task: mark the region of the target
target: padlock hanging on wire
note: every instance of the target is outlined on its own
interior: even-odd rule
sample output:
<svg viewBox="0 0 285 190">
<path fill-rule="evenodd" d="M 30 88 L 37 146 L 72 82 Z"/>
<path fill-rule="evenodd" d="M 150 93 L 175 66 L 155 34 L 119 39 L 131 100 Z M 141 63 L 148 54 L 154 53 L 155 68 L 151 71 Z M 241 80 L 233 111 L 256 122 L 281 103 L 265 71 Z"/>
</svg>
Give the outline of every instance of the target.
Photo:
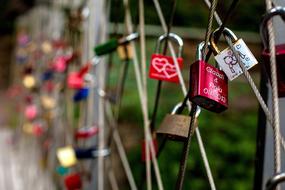
<svg viewBox="0 0 285 190">
<path fill-rule="evenodd" d="M 179 113 L 183 110 L 181 110 L 182 103 L 178 103 L 174 108 L 171 113 L 166 115 L 163 120 L 156 132 L 159 135 L 164 135 L 171 140 L 184 141 L 188 138 L 190 124 L 191 118 L 190 116 L 182 115 Z M 195 120 L 195 125 L 191 134 L 192 136 L 194 131 L 197 126 L 197 122 Z M 198 118 L 200 111 L 201 111 L 199 107 L 195 117 Z"/>
<path fill-rule="evenodd" d="M 212 49 L 215 56 L 215 59 L 227 76 L 229 80 L 232 80 L 239 76 L 243 73 L 241 68 L 240 67 L 237 59 L 234 55 L 233 51 L 228 47 L 222 51 L 219 50 L 216 44 L 215 39 L 215 34 L 219 31 L 219 27 L 218 29 L 217 29 L 211 34 L 210 41 L 211 49 Z M 224 36 L 228 37 L 232 40 L 234 48 L 237 51 L 239 56 L 242 63 L 245 67 L 248 70 L 258 63 L 258 62 L 250 50 L 242 39 L 238 39 L 236 35 L 229 29 L 228 28 L 224 28 L 223 32 Z"/>
<path fill-rule="evenodd" d="M 202 58 L 202 50 L 206 42 L 202 42 L 197 46 L 196 61 L 190 66 L 190 91 L 189 100 L 194 103 L 203 108 L 217 113 L 224 111 L 228 108 L 228 79 L 224 72 L 213 66 L 205 62 Z"/>
<path fill-rule="evenodd" d="M 82 67 L 78 72 L 72 72 L 68 74 L 67 79 L 67 84 L 69 88 L 74 89 L 80 89 L 84 87 L 84 78 L 85 74 L 89 71 L 91 65 L 92 64 L 88 63 Z"/>
<path fill-rule="evenodd" d="M 264 49 L 262 53 L 262 57 L 266 70 L 266 71 L 271 81 L 270 56 L 269 47 L 267 25 L 268 21 L 274 17 L 274 16 L 278 16 L 285 17 L 285 7 L 275 7 L 268 11 L 264 16 L 262 22 L 260 26 L 260 33 Z M 278 96 L 281 97 L 285 97 L 285 74 L 284 76 L 285 70 L 285 44 L 280 44 L 275 46 L 276 56 L 276 70 L 277 74 L 278 92 Z"/>
<path fill-rule="evenodd" d="M 178 47 L 177 61 L 180 69 L 182 69 L 183 65 L 182 50 L 183 52 L 183 40 L 177 35 L 173 33 L 168 33 L 170 34 L 165 34 L 160 36 L 157 41 L 155 53 L 153 54 L 152 54 L 149 71 L 149 77 L 153 79 L 164 81 L 179 83 L 178 71 L 176 69 L 174 61 L 172 56 L 163 55 L 159 53 L 161 48 L 161 43 L 167 39 L 168 39 L 178 44 L 179 48 Z"/>
<path fill-rule="evenodd" d="M 122 45 L 127 44 L 132 41 L 138 38 L 139 36 L 139 34 L 137 33 L 132 33 L 125 37 L 118 39 L 111 39 L 107 42 L 99 45 L 94 48 L 94 51 L 96 56 L 101 56 L 110 53 L 114 51 L 118 48 L 118 46 Z"/>
</svg>

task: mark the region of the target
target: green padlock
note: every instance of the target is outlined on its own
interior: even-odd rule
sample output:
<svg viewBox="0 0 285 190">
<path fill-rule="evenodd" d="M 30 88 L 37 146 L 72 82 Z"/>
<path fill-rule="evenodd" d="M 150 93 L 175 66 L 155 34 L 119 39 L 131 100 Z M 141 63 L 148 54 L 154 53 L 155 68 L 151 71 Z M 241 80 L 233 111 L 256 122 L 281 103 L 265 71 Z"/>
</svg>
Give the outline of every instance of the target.
<svg viewBox="0 0 285 190">
<path fill-rule="evenodd" d="M 105 43 L 99 45 L 94 48 L 94 51 L 96 56 L 100 56 L 104 55 L 108 53 L 110 53 L 116 50 L 118 46 L 129 43 L 129 42 L 138 38 L 139 34 L 137 33 L 133 33 L 125 37 L 118 39 L 112 39 Z"/>
</svg>

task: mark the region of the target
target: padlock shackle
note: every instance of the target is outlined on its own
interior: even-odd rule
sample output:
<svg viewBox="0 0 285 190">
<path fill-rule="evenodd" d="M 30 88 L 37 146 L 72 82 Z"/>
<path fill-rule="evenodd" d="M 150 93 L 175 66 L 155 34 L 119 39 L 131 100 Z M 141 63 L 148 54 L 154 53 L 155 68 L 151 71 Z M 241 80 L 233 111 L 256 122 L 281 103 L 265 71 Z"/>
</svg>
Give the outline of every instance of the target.
<svg viewBox="0 0 285 190">
<path fill-rule="evenodd" d="M 139 34 L 137 33 L 132 33 L 124 37 L 119 39 L 118 42 L 119 45 L 122 45 L 130 42 L 138 38 L 139 36 Z"/>
<path fill-rule="evenodd" d="M 220 53 L 219 47 L 218 49 L 216 42 L 215 41 L 215 35 L 219 30 L 219 28 L 216 29 L 216 30 L 211 33 L 210 40 L 210 46 L 215 56 L 216 55 Z M 233 41 L 231 42 L 235 42 L 239 39 L 237 37 L 229 28 L 225 27 L 222 33 L 225 36 L 223 37 L 228 37 Z"/>
<path fill-rule="evenodd" d="M 183 107 L 183 103 L 181 102 L 180 102 L 179 103 L 175 105 L 171 112 L 171 115 L 177 114 L 178 110 L 179 112 L 182 105 Z M 195 117 L 198 118 L 201 112 L 201 109 L 198 105 L 197 108 Z"/>
<path fill-rule="evenodd" d="M 155 50 L 156 50 L 156 53 L 159 53 L 161 47 L 161 43 L 165 40 L 168 39 L 178 44 L 179 47 L 177 57 L 182 57 L 182 53 L 184 44 L 182 38 L 174 33 L 168 33 L 167 35 L 167 33 L 162 35 L 158 38 L 157 42 Z"/>
<path fill-rule="evenodd" d="M 262 42 L 265 49 L 268 49 L 269 45 L 268 40 L 268 33 L 267 28 L 266 26 L 269 20 L 273 18 L 272 17 L 279 15 L 285 22 L 285 7 L 278 6 L 269 10 L 263 17 L 263 19 L 260 25 L 260 33 Z"/>
<path fill-rule="evenodd" d="M 276 175 L 269 179 L 266 184 L 266 190 L 272 190 L 276 189 L 277 185 L 280 184 L 280 183 L 285 181 L 285 173 L 280 173 Z"/>
<path fill-rule="evenodd" d="M 205 41 L 200 42 L 197 46 L 196 51 L 196 60 L 203 60 L 203 54 L 202 56 L 204 45 L 205 47 Z M 211 43 L 208 43 L 208 48 L 210 44 Z"/>
</svg>

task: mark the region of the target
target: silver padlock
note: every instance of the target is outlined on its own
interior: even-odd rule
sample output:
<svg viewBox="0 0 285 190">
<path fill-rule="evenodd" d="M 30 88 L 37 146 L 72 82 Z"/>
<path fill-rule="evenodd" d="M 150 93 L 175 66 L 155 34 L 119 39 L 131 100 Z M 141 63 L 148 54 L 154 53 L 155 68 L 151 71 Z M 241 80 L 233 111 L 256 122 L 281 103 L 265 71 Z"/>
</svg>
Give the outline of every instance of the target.
<svg viewBox="0 0 285 190">
<path fill-rule="evenodd" d="M 177 113 L 180 108 L 182 104 L 183 103 L 178 103 L 174 108 L 171 113 L 166 115 L 161 124 L 156 132 L 159 135 L 166 135 L 166 137 L 172 140 L 183 141 L 185 141 L 187 139 L 188 135 L 191 118 L 190 116 L 182 115 L 177 114 Z M 196 109 L 198 109 L 196 113 L 196 118 L 199 116 L 200 112 L 201 111 L 199 107 Z M 194 131 L 197 126 L 197 121 L 196 119 L 195 124 L 193 130 L 191 133 L 191 136 L 194 132 Z"/>
<path fill-rule="evenodd" d="M 222 51 L 219 50 L 214 39 L 215 39 L 215 34 L 217 33 L 219 29 L 216 29 L 211 35 L 210 41 L 210 45 L 214 53 L 215 57 L 215 59 L 221 68 L 225 73 L 230 81 L 234 79 L 243 73 L 237 61 L 237 59 L 234 55 L 233 51 L 229 47 L 225 49 Z M 241 61 L 247 70 L 248 70 L 258 63 L 258 62 L 250 50 L 242 39 L 238 39 L 236 35 L 235 35 L 230 29 L 226 28 L 223 31 L 223 35 L 228 37 L 232 40 L 234 48 L 238 53 Z"/>
</svg>

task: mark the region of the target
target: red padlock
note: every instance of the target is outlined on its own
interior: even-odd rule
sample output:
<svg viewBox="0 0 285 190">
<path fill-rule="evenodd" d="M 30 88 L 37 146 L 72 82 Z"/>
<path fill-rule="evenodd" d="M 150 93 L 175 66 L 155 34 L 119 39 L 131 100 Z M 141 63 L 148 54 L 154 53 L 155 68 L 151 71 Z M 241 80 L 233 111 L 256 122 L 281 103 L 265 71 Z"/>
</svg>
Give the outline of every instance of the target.
<svg viewBox="0 0 285 190">
<path fill-rule="evenodd" d="M 161 43 L 168 38 L 171 40 L 176 42 L 179 46 L 179 51 L 177 55 L 177 61 L 180 68 L 181 69 L 183 65 L 182 51 L 183 49 L 183 42 L 181 38 L 177 35 L 173 33 L 169 33 L 169 35 L 165 34 L 159 37 L 156 47 L 156 53 L 152 55 L 151 60 L 149 72 L 149 77 L 154 79 L 171 82 L 179 83 L 178 72 L 176 69 L 174 61 L 172 57 L 173 56 L 168 56 L 159 54 Z"/>
<path fill-rule="evenodd" d="M 271 81 L 270 57 L 268 39 L 268 33 L 266 29 L 267 23 L 271 18 L 277 15 L 282 16 L 280 17 L 285 18 L 285 7 L 276 7 L 272 9 L 264 16 L 264 17 L 262 22 L 260 26 L 260 30 L 261 38 L 263 43 L 264 49 L 262 53 L 262 57 L 265 65 L 266 71 Z M 279 97 L 285 97 L 285 74 L 284 76 L 285 70 L 285 44 L 280 44 L 275 46 L 276 52 L 276 67 L 278 87 L 278 93 Z"/>
<path fill-rule="evenodd" d="M 88 63 L 83 67 L 81 68 L 79 72 L 72 72 L 69 74 L 67 79 L 68 87 L 72 89 L 80 89 L 84 87 L 84 76 L 88 71 L 90 67 L 90 63 Z"/>
<path fill-rule="evenodd" d="M 94 126 L 93 127 L 87 128 L 82 128 L 78 130 L 75 134 L 75 138 L 78 139 L 86 139 L 92 137 L 98 133 L 99 129 L 98 127 Z"/>
<path fill-rule="evenodd" d="M 142 150 L 141 159 L 144 163 L 145 162 L 147 158 L 146 157 L 146 144 L 145 140 L 143 140 L 142 145 Z M 153 137 L 152 142 L 154 146 L 155 152 L 155 156 L 157 155 L 158 151 L 158 143 L 156 138 L 154 138 Z M 149 156 L 151 159 L 149 160 L 152 160 L 151 151 L 149 146 L 150 153 L 149 151 Z"/>
<path fill-rule="evenodd" d="M 228 105 L 228 81 L 227 77 L 224 72 L 202 60 L 201 51 L 204 46 L 204 42 L 201 42 L 197 48 L 197 61 L 192 64 L 190 70 L 190 100 L 200 106 L 210 111 L 216 112 L 218 113 L 223 111 L 227 109 Z"/>
<path fill-rule="evenodd" d="M 65 186 L 67 190 L 80 190 L 82 187 L 82 183 L 80 175 L 77 173 L 74 173 L 70 174 L 66 176 L 65 175 L 64 182 Z"/>
</svg>

